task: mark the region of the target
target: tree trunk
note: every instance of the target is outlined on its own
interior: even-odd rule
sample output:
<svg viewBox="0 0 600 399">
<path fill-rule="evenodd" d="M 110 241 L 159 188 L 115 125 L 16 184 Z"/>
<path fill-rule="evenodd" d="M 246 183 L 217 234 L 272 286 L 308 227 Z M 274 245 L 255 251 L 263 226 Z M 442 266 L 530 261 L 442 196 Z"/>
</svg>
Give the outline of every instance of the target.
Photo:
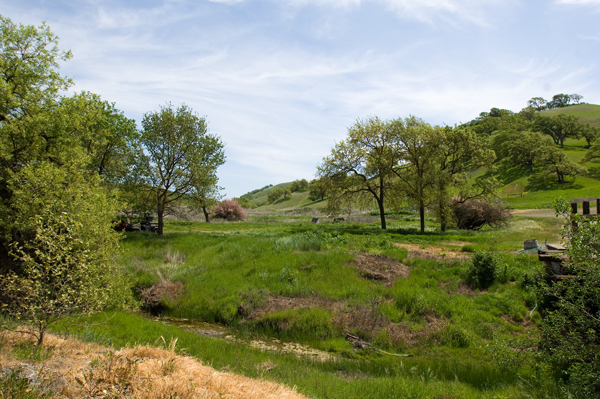
<svg viewBox="0 0 600 399">
<path fill-rule="evenodd" d="M 205 216 L 205 219 L 206 223 L 210 223 L 210 214 L 207 209 L 206 206 L 202 206 L 202 209 Z"/>
<path fill-rule="evenodd" d="M 384 210 L 383 199 L 379 199 L 377 200 L 380 214 L 381 226 L 382 229 L 386 229 L 386 223 Z"/>
<path fill-rule="evenodd" d="M 533 170 L 533 164 L 531 163 L 529 164 L 528 165 L 530 173 L 531 173 L 535 172 Z"/>
<path fill-rule="evenodd" d="M 157 234 L 159 235 L 163 235 L 163 229 L 164 223 L 163 219 L 164 213 L 164 208 L 160 202 L 158 207 L 157 207 L 158 227 Z"/>
<path fill-rule="evenodd" d="M 422 201 L 419 205 L 420 226 L 420 231 L 423 232 L 424 232 L 425 227 L 425 223 L 424 218 L 425 214 L 424 205 Z"/>
</svg>

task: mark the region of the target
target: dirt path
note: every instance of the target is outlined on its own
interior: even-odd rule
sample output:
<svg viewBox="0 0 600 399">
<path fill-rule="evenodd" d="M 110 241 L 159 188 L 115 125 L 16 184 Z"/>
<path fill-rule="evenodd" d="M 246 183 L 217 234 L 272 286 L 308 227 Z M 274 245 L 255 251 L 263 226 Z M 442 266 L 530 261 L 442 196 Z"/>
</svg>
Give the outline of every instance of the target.
<svg viewBox="0 0 600 399">
<path fill-rule="evenodd" d="M 556 217 L 556 212 L 552 209 L 514 209 L 510 210 L 510 214 L 516 216 L 537 217 Z"/>
<path fill-rule="evenodd" d="M 429 260 L 454 259 L 459 260 L 464 260 L 468 259 L 468 255 L 461 251 L 463 246 L 471 243 L 465 242 L 453 242 L 449 243 L 440 243 L 440 246 L 436 246 L 423 244 L 394 243 L 396 246 L 407 249 L 409 258 L 417 258 Z"/>
</svg>

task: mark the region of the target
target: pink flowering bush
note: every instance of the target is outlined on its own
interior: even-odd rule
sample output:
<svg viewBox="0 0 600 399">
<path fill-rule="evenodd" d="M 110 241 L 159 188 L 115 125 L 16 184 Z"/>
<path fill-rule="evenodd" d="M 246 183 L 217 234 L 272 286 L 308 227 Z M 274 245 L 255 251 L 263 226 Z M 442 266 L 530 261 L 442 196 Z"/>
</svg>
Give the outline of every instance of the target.
<svg viewBox="0 0 600 399">
<path fill-rule="evenodd" d="M 467 200 L 463 202 L 459 201 L 455 202 L 453 209 L 458 229 L 478 230 L 487 224 L 493 227 L 498 227 L 506 224 L 509 214 L 502 202 L 494 202 L 483 199 L 476 199 L 472 200 Z"/>
<path fill-rule="evenodd" d="M 213 211 L 214 218 L 218 218 L 225 219 L 229 221 L 245 221 L 247 218 L 246 213 L 238 202 L 234 200 L 228 200 L 226 199 L 216 204 Z"/>
</svg>

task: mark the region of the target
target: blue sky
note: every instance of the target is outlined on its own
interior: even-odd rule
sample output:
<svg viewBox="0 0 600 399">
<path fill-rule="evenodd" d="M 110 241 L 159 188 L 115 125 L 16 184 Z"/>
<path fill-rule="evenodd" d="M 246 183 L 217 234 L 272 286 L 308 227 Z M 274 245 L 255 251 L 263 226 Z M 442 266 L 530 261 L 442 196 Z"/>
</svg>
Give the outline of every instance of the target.
<svg viewBox="0 0 600 399">
<path fill-rule="evenodd" d="M 122 1 L 0 0 L 0 13 L 18 23 L 37 25 L 44 20 L 60 38 L 60 48 L 73 51 L 74 58 L 63 65 L 60 71 L 76 80 L 75 91 L 88 90 L 101 95 L 139 123 L 144 113 L 155 110 L 167 102 L 186 104 L 208 119 L 211 132 L 220 136 L 226 144 L 227 163 L 219 169 L 220 183 L 229 198 L 266 185 L 314 177 L 316 166 L 358 117 L 378 116 L 384 119 L 415 115 L 430 123 L 452 125 L 470 120 L 493 107 L 519 111 L 532 96 L 549 98 L 558 93 L 584 95 L 583 101 L 600 104 L 600 0 L 167 0 Z"/>
</svg>

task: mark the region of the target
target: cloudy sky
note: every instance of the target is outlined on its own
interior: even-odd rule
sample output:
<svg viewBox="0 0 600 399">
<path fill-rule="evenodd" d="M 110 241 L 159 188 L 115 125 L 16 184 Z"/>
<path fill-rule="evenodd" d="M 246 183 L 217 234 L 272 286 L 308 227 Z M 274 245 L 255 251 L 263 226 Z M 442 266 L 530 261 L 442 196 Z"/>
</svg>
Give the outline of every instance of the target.
<svg viewBox="0 0 600 399">
<path fill-rule="evenodd" d="M 581 94 L 586 102 L 600 104 L 600 0 L 140 0 L 136 1 L 118 0 L 0 0 L 0 13 L 18 23 L 38 25 L 43 20 L 60 36 L 60 48 L 72 50 L 74 58 L 63 65 L 61 71 L 75 80 L 74 91 L 87 90 L 101 95 L 139 123 L 144 113 L 155 110 L 166 103 L 186 104 L 208 119 L 211 132 L 220 136 L 226 144 L 227 163 L 219 170 L 220 182 L 229 198 L 266 185 L 314 177 L 316 166 L 358 117 L 378 116 L 384 119 L 414 115 L 430 123 L 452 125 L 470 120 L 493 107 L 519 111 L 532 96 L 548 98 L 558 93 Z"/>
</svg>

